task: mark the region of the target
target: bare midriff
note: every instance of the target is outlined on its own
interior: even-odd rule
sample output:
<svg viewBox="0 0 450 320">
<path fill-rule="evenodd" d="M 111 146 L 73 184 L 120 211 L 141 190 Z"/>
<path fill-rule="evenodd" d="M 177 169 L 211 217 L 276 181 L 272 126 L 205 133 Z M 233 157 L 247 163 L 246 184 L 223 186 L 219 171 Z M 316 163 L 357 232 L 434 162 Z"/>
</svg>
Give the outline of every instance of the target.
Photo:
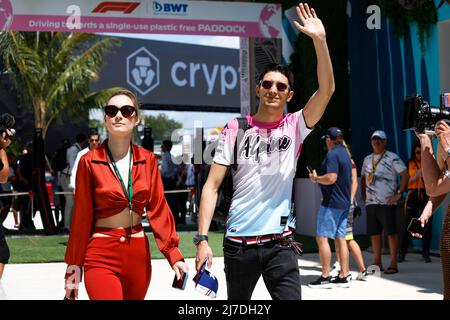
<svg viewBox="0 0 450 320">
<path fill-rule="evenodd" d="M 105 218 L 99 219 L 96 221 L 95 226 L 104 228 L 121 229 L 128 228 L 130 225 L 129 209 L 125 208 L 124 210 L 117 214 L 113 216 Z M 141 216 L 134 212 L 132 212 L 133 218 L 133 226 L 141 224 L 142 219 Z M 91 237 L 109 237 L 111 236 L 106 234 L 100 233 L 94 233 Z M 143 230 L 139 232 L 132 234 L 131 237 L 144 237 L 144 232 Z"/>
</svg>

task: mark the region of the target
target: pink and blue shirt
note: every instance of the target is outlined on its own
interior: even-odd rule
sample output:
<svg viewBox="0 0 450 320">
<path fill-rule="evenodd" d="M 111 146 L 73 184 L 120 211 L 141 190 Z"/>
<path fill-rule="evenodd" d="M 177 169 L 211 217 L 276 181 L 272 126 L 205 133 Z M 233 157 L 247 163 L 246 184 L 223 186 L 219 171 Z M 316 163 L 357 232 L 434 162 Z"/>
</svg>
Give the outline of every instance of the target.
<svg viewBox="0 0 450 320">
<path fill-rule="evenodd" d="M 284 115 L 278 122 L 259 122 L 247 115 L 248 127 L 238 149 L 237 171 L 232 170 L 233 184 L 233 198 L 226 226 L 226 236 L 253 236 L 282 233 L 290 227 L 295 229 L 295 212 L 291 212 L 291 201 L 293 181 L 295 175 L 297 160 L 301 152 L 304 140 L 311 131 L 306 125 L 302 111 Z M 221 133 L 213 161 L 221 165 L 230 166 L 233 162 L 233 155 L 238 127 L 238 122 L 236 118 L 229 122 Z"/>
</svg>

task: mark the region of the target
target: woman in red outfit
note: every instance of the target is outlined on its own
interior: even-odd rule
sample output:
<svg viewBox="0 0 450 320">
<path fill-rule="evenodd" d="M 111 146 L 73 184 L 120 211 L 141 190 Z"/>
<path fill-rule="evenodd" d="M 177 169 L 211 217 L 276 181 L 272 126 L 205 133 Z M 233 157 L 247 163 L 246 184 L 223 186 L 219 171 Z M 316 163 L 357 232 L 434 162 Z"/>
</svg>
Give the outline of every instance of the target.
<svg viewBox="0 0 450 320">
<path fill-rule="evenodd" d="M 176 232 L 173 217 L 166 202 L 156 158 L 153 153 L 133 144 L 132 139 L 133 128 L 140 122 L 137 113 L 138 104 L 136 98 L 131 92 L 123 90 L 116 93 L 111 96 L 105 109 L 105 124 L 110 137 L 98 148 L 89 152 L 80 159 L 76 179 L 75 205 L 72 226 L 64 261 L 69 265 L 66 272 L 66 298 L 78 298 L 78 285 L 82 278 L 83 266 L 85 275 L 85 286 L 90 299 L 144 299 L 150 282 L 151 270 L 149 245 L 141 224 L 141 216 L 146 213 L 158 246 L 172 267 L 178 279 L 188 268 L 178 247 L 179 238 Z"/>
</svg>

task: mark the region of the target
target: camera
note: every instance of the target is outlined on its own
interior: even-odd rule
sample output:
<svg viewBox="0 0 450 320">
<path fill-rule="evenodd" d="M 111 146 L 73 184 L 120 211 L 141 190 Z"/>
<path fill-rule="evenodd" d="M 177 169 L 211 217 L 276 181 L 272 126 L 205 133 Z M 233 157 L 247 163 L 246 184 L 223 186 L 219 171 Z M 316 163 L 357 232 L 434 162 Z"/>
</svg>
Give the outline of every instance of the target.
<svg viewBox="0 0 450 320">
<path fill-rule="evenodd" d="M 5 132 L 7 132 L 5 139 L 10 139 L 14 136 L 15 132 L 15 130 L 11 128 L 13 127 L 15 123 L 15 118 L 10 114 L 6 113 L 1 115 L 0 116 L 0 136 Z M 11 135 L 10 136 L 7 131 L 8 129 L 11 133 Z"/>
<path fill-rule="evenodd" d="M 433 107 L 419 95 L 408 96 L 404 99 L 403 130 L 407 130 L 411 129 L 416 131 L 418 133 L 434 133 L 435 124 L 440 120 L 450 120 L 450 93 L 445 93 L 440 95 L 440 108 Z"/>
</svg>

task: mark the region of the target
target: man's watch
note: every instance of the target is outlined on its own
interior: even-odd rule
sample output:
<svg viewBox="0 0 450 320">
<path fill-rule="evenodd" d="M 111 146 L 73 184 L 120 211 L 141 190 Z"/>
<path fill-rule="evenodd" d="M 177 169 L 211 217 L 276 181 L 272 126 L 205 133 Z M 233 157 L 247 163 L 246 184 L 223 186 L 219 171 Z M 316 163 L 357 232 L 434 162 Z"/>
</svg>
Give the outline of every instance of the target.
<svg viewBox="0 0 450 320">
<path fill-rule="evenodd" d="M 193 238 L 193 242 L 196 247 L 200 242 L 205 240 L 208 241 L 208 236 L 206 235 L 202 235 L 196 234 Z"/>
<path fill-rule="evenodd" d="M 450 148 L 449 148 L 445 151 L 446 157 L 445 161 L 447 161 L 447 160 L 450 156 Z"/>
</svg>

